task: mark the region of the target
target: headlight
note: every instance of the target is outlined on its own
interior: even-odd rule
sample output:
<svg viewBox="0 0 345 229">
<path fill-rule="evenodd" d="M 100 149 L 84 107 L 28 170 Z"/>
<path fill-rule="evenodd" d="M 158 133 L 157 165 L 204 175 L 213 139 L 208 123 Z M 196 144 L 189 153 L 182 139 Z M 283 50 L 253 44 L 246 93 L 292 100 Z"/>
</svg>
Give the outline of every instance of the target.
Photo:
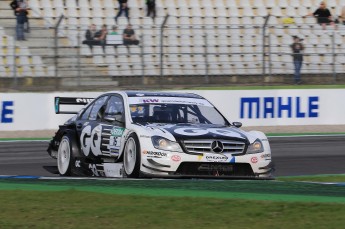
<svg viewBox="0 0 345 229">
<path fill-rule="evenodd" d="M 182 150 L 180 146 L 177 142 L 174 142 L 162 137 L 158 136 L 153 136 L 151 139 L 154 147 L 161 150 L 174 151 L 182 152 Z"/>
<path fill-rule="evenodd" d="M 262 143 L 259 139 L 256 139 L 253 143 L 249 145 L 247 150 L 247 154 L 251 154 L 260 153 L 264 151 L 264 149 Z"/>
</svg>

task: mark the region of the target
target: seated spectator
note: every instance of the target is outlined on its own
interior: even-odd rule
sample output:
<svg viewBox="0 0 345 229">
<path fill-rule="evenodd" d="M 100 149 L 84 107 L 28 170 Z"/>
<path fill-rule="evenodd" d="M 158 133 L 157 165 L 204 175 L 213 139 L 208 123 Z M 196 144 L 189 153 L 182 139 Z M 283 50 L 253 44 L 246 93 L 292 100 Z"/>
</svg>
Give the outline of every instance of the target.
<svg viewBox="0 0 345 229">
<path fill-rule="evenodd" d="M 117 28 L 117 26 L 113 26 L 111 31 L 106 38 L 106 41 L 107 45 L 112 45 L 116 48 L 118 45 L 122 45 L 123 44 L 123 40 L 122 36 L 118 33 Z"/>
<path fill-rule="evenodd" d="M 106 37 L 108 33 L 107 28 L 108 27 L 104 24 L 102 27 L 102 29 L 97 33 L 99 33 L 99 37 L 96 37 L 96 40 L 98 40 L 100 44 L 101 45 L 103 46 L 103 50 L 105 49 L 106 41 Z"/>
<path fill-rule="evenodd" d="M 96 25 L 94 24 L 92 24 L 86 32 L 85 35 L 85 41 L 84 39 L 83 44 L 87 44 L 90 48 L 92 50 L 94 45 L 100 45 L 100 43 L 98 39 L 100 37 L 100 33 L 96 31 Z"/>
<path fill-rule="evenodd" d="M 110 35 L 119 35 L 118 31 L 117 30 L 117 26 L 112 26 L 112 32 L 111 30 Z"/>
<path fill-rule="evenodd" d="M 321 25 L 324 30 L 326 27 L 326 25 L 330 25 L 334 26 L 335 25 L 333 19 L 332 21 L 332 16 L 330 11 L 329 10 L 326 6 L 326 4 L 323 0 L 320 4 L 319 8 L 317 9 L 312 13 L 311 13 L 306 16 L 312 16 L 316 17 L 317 21 L 317 23 Z"/>
<path fill-rule="evenodd" d="M 341 15 L 339 16 L 340 22 L 341 23 L 345 25 L 345 6 L 343 6 L 341 10 Z"/>
<path fill-rule="evenodd" d="M 138 45 L 139 43 L 139 42 L 136 38 L 136 36 L 134 30 L 132 28 L 131 24 L 128 24 L 126 28 L 123 32 L 123 44 L 126 45 Z"/>
</svg>

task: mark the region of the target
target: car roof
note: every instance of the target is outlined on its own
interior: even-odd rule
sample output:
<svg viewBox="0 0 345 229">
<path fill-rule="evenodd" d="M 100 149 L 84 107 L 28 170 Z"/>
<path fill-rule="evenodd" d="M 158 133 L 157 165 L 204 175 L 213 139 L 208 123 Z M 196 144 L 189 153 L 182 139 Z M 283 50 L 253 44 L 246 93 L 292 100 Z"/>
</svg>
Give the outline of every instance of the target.
<svg viewBox="0 0 345 229">
<path fill-rule="evenodd" d="M 125 91 L 128 97 L 151 97 L 149 96 L 156 97 L 175 97 L 188 98 L 205 99 L 201 96 L 196 94 L 188 93 L 167 92 L 160 92 L 142 91 Z"/>
</svg>

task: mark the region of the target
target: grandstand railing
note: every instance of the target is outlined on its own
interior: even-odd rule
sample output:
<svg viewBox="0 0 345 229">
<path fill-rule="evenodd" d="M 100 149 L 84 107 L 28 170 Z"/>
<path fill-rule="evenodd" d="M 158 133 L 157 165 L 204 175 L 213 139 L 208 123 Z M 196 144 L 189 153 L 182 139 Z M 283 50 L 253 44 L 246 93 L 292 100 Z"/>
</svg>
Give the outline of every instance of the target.
<svg viewBox="0 0 345 229">
<path fill-rule="evenodd" d="M 279 75 L 293 74 L 293 69 L 291 50 L 289 46 L 292 42 L 292 36 L 297 35 L 304 38 L 305 51 L 302 74 L 331 74 L 336 81 L 337 75 L 345 73 L 345 31 L 343 25 L 339 25 L 336 29 L 328 26 L 326 30 L 314 22 L 307 23 L 298 17 L 294 17 L 294 23 L 284 24 L 284 17 L 271 16 L 265 24 L 265 16 L 237 17 L 220 16 L 196 17 L 170 15 L 163 26 L 164 17 L 159 17 L 153 22 L 151 18 L 131 18 L 131 23 L 140 41 L 139 46 L 120 46 L 116 47 L 106 46 L 104 52 L 101 46 L 96 47 L 91 51 L 87 46 L 82 44 L 86 29 L 92 22 L 96 22 L 98 18 L 68 17 L 63 18 L 54 35 L 52 27 L 59 18 L 50 18 L 43 28 L 39 27 L 33 28 L 27 42 L 16 41 L 15 36 L 0 30 L 5 48 L 1 53 L 3 61 L 0 71 L 0 76 L 11 78 L 15 81 L 19 77 L 42 77 L 75 78 L 80 80 L 84 77 L 108 76 L 115 77 L 126 77 L 135 76 L 139 77 L 198 76 L 204 76 L 207 83 L 209 76 L 237 76 L 248 75 L 259 76 L 268 75 L 272 77 Z M 127 23 L 127 18 L 119 18 L 118 26 L 121 33 Z M 101 17 L 101 22 L 114 20 L 113 19 Z"/>
</svg>

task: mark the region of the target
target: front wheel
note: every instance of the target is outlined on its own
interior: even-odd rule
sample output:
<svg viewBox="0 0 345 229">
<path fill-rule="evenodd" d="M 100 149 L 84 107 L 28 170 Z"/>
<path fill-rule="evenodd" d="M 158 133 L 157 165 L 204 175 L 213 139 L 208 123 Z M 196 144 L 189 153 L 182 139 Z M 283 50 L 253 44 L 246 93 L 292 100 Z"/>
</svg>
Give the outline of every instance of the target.
<svg viewBox="0 0 345 229">
<path fill-rule="evenodd" d="M 58 170 L 60 175 L 65 176 L 69 176 L 71 175 L 72 161 L 72 150 L 71 143 L 72 145 L 70 138 L 66 135 L 64 136 L 63 136 L 59 145 L 57 159 Z"/>
<path fill-rule="evenodd" d="M 140 165 L 141 161 L 140 148 L 139 140 L 135 134 L 131 134 L 128 139 L 125 146 L 124 153 L 124 170 L 127 177 L 134 178 L 138 178 L 140 174 Z"/>
</svg>

